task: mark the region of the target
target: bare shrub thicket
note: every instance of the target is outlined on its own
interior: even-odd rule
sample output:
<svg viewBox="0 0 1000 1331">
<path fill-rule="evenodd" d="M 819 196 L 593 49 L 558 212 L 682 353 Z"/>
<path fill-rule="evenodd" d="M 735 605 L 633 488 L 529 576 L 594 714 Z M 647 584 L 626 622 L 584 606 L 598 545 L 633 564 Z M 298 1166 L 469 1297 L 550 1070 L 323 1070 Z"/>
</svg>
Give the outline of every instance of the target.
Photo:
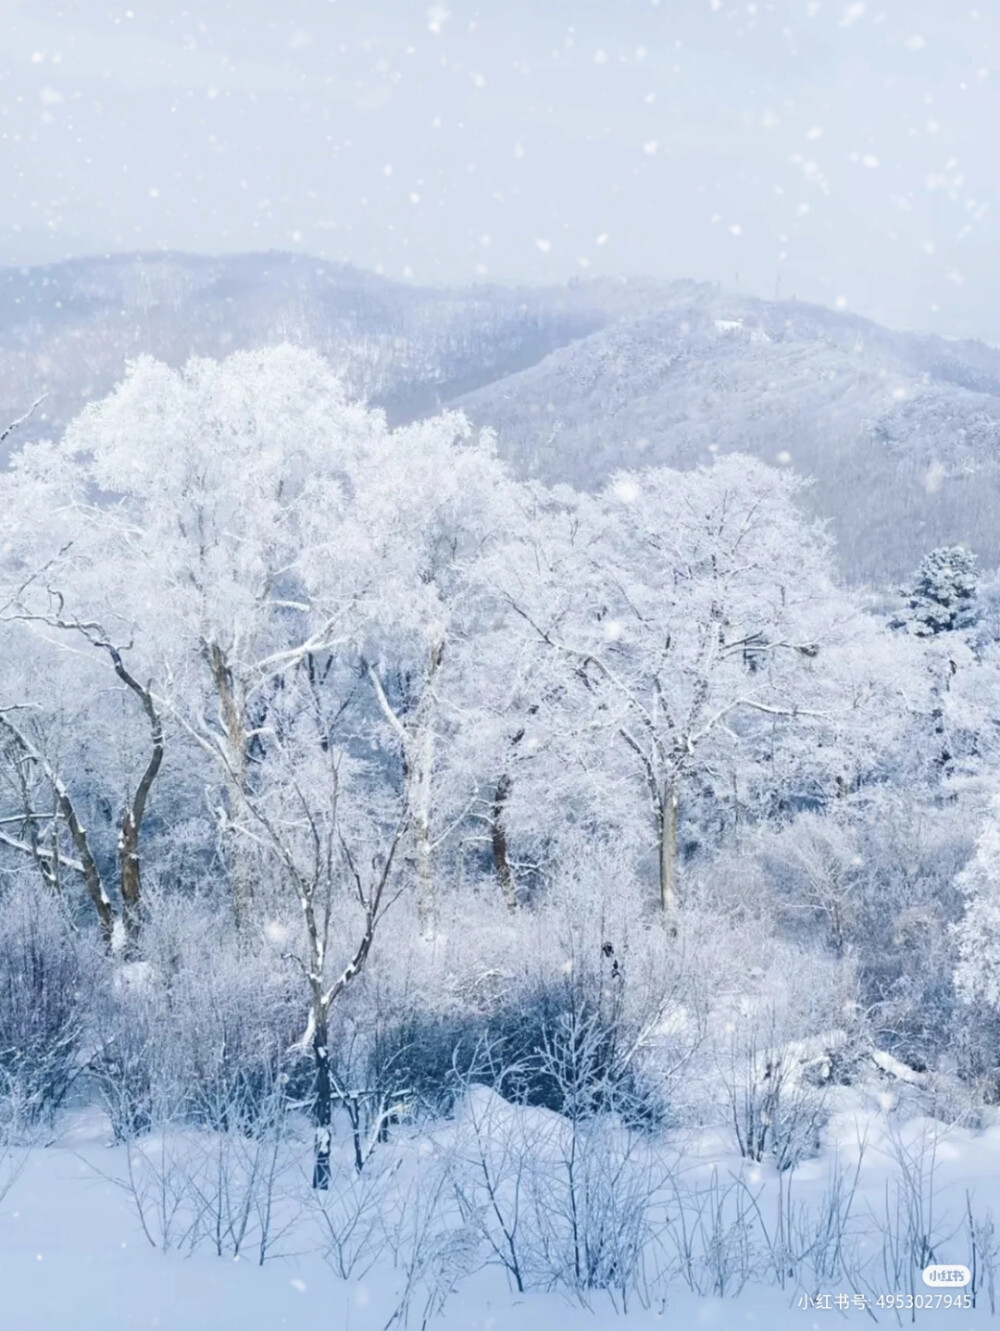
<svg viewBox="0 0 1000 1331">
<path fill-rule="evenodd" d="M 402 1163 L 400 1157 L 381 1152 L 367 1168 L 359 1171 L 354 1163 L 336 1155 L 331 1159 L 331 1182 L 328 1190 L 310 1190 L 306 1203 L 308 1214 L 318 1235 L 318 1249 L 337 1276 L 343 1279 L 364 1278 L 384 1252 L 384 1224 L 393 1204 L 395 1177 Z"/>
<path fill-rule="evenodd" d="M 773 1012 L 761 1017 L 758 1013 L 730 1023 L 726 1045 L 719 1057 L 719 1073 L 737 1146 L 742 1157 L 758 1163 L 772 1157 L 779 1170 L 786 1170 L 820 1151 L 820 1134 L 827 1117 L 824 1086 L 808 1076 L 801 1053 L 782 1040 Z"/>
<path fill-rule="evenodd" d="M 0 1113 L 8 1122 L 8 1134 L 16 1126 L 27 1128 L 51 1118 L 64 1101 L 80 1071 L 93 987 L 93 950 L 89 939 L 76 934 L 68 915 L 56 897 L 33 884 L 14 884 L 5 890 L 0 905 Z"/>
<path fill-rule="evenodd" d="M 626 1308 L 642 1278 L 644 1255 L 662 1215 L 657 1209 L 668 1171 L 648 1129 L 657 1111 L 649 1090 L 607 1061 L 606 1031 L 584 1010 L 564 1016 L 518 1064 L 504 1063 L 497 1048 L 483 1041 L 464 1080 L 452 1167 L 452 1186 L 462 1214 L 486 1248 L 489 1262 L 502 1268 L 515 1288 L 566 1288 L 586 1297 L 590 1291 L 606 1291 Z M 558 1097 L 558 1110 L 533 1105 L 527 1100 L 537 1077 Z M 515 1104 L 503 1098 L 498 1088 L 522 1088 Z"/>
<path fill-rule="evenodd" d="M 151 1132 L 125 1141 L 125 1175 L 114 1179 L 127 1193 L 149 1244 L 162 1250 L 190 1253 L 206 1249 L 220 1256 L 250 1255 L 262 1265 L 294 1225 L 302 1209 L 299 1162 L 294 1134 L 288 1132 L 286 1099 L 282 1086 L 275 1084 L 263 1095 L 260 1086 L 231 1088 L 225 1103 L 217 1100 L 218 1125 L 201 1129 L 172 1121 L 158 1122 Z"/>
<path fill-rule="evenodd" d="M 266 1123 L 273 1114 L 272 1098 L 277 1088 L 290 1099 L 308 1095 L 309 1081 L 293 1048 L 303 1019 L 293 972 L 263 940 L 252 947 L 238 945 L 215 916 L 197 902 L 180 903 L 154 899 L 137 957 L 109 973 L 103 989 L 95 1045 L 89 1066 L 117 1138 L 124 1140 L 165 1121 L 213 1128 L 250 1127 L 258 1115 Z"/>
</svg>

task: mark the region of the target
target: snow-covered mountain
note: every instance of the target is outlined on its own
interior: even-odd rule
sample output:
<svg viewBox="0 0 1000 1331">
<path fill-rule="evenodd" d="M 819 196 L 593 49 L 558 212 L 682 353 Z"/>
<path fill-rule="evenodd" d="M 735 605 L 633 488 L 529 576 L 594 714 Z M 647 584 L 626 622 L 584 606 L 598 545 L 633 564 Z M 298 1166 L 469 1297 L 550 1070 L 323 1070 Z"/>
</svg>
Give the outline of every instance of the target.
<svg viewBox="0 0 1000 1331">
<path fill-rule="evenodd" d="M 459 402 L 474 419 L 497 426 L 505 452 L 530 474 L 592 486 L 622 466 L 670 465 L 685 468 L 709 461 L 713 454 L 742 450 L 816 478 L 812 501 L 818 515 L 831 519 L 847 575 L 879 581 L 903 577 L 934 544 L 966 543 L 989 565 L 1000 561 L 1000 353 L 984 345 L 890 332 L 862 319 L 813 307 L 727 296 L 709 288 L 650 288 L 648 311 L 618 318 L 599 331 L 550 354 L 537 365 L 470 393 Z"/>
<path fill-rule="evenodd" d="M 192 354 L 212 355 L 283 340 L 316 346 L 341 366 L 352 391 L 404 421 L 452 403 L 499 432 L 501 450 L 522 473 L 594 487 L 620 467 L 697 465 L 719 452 L 746 451 L 816 478 L 811 500 L 818 515 L 831 520 L 847 575 L 879 582 L 899 580 L 936 544 L 966 543 L 990 566 L 1000 560 L 1000 352 L 984 344 L 893 332 L 847 313 L 727 294 L 705 283 L 595 280 L 559 288 L 442 290 L 401 284 L 345 265 L 274 253 L 213 258 L 176 254 L 110 256 L 26 269 L 0 270 L 0 419 L 11 419 L 42 392 L 49 394 L 28 433 L 55 433 L 87 400 L 102 395 L 121 376 L 126 360 L 146 351 L 175 364 Z"/>
<path fill-rule="evenodd" d="M 451 291 L 407 286 L 352 267 L 296 255 L 271 253 L 211 258 L 181 254 L 117 255 L 30 268 L 0 269 L 0 418 L 8 420 L 41 393 L 48 393 L 44 407 L 27 430 L 33 434 L 59 429 L 88 400 L 103 395 L 121 377 L 127 360 L 147 352 L 176 365 L 192 355 L 221 356 L 231 351 L 286 341 L 317 347 L 341 367 L 353 393 L 386 407 L 397 420 L 437 409 L 442 402 L 534 363 L 554 348 L 604 325 L 608 316 L 575 293 L 486 289 Z"/>
</svg>

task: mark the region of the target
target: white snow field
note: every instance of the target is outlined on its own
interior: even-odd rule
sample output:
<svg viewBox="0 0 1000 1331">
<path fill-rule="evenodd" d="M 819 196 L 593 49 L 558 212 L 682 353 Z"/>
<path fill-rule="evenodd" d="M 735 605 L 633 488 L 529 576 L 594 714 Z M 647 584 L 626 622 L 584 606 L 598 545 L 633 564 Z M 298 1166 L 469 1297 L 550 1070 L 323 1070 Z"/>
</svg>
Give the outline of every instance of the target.
<svg viewBox="0 0 1000 1331">
<path fill-rule="evenodd" d="M 571 1288 L 555 1279 L 559 1258 L 549 1235 L 530 1234 L 530 1290 L 518 1294 L 489 1246 L 490 1219 L 471 1227 L 451 1204 L 452 1186 L 471 1159 L 469 1123 L 489 1126 L 486 1156 L 500 1175 L 516 1140 L 534 1144 L 537 1158 L 553 1158 L 564 1128 L 548 1112 L 515 1110 L 486 1090 L 475 1090 L 453 1120 L 430 1133 L 401 1135 L 371 1156 L 359 1191 L 346 1139 L 338 1143 L 332 1191 L 325 1200 L 333 1223 L 324 1230 L 307 1184 L 308 1142 L 278 1164 L 274 1188 L 257 1196 L 239 1257 L 232 1257 L 232 1233 L 217 1245 L 219 1207 L 212 1208 L 211 1162 L 222 1159 L 189 1134 L 176 1154 L 156 1135 L 132 1150 L 110 1145 L 107 1120 L 94 1110 L 66 1113 L 52 1139 L 4 1162 L 6 1183 L 16 1175 L 0 1207 L 0 1325 L 4 1331 L 216 1331 L 225 1330 L 369 1331 L 430 1325 L 449 1331 L 579 1331 L 608 1327 L 817 1328 L 854 1324 L 990 1327 L 998 1262 L 990 1209 L 1000 1197 L 1000 1124 L 974 1131 L 918 1116 L 894 1125 L 892 1115 L 854 1103 L 830 1119 L 823 1153 L 779 1178 L 772 1165 L 748 1165 L 730 1152 L 724 1135 L 701 1133 L 647 1143 L 643 1150 L 668 1165 L 661 1225 L 649 1224 L 644 1268 L 624 1314 L 620 1293 Z M 975 1266 L 975 1307 L 958 1306 L 969 1291 L 925 1287 L 913 1261 L 914 1245 L 926 1237 L 936 1261 Z M 273 1203 L 271 1250 L 260 1265 L 261 1195 Z M 538 1181 L 522 1176 L 519 1220 L 527 1235 L 535 1226 L 529 1201 Z M 224 1228 L 240 1212 L 239 1170 L 231 1160 L 224 1186 L 232 1191 Z M 338 1276 L 333 1230 L 352 1278 Z M 509 1219 L 514 1191 L 503 1186 L 499 1208 Z M 558 1207 L 555 1173 L 546 1182 L 548 1205 Z M 838 1173 L 845 1186 L 832 1206 L 830 1188 Z M 138 1219 L 136 1197 L 143 1198 L 148 1237 Z M 196 1158 L 209 1168 L 183 1170 L 178 1162 Z M 907 1304 L 924 1300 L 941 1306 L 911 1311 Z M 640 1209 L 656 1211 L 656 1197 L 640 1199 Z M 157 1250 L 166 1228 L 173 1251 Z M 886 1295 L 899 1295 L 899 1310 L 886 1305 Z"/>
</svg>

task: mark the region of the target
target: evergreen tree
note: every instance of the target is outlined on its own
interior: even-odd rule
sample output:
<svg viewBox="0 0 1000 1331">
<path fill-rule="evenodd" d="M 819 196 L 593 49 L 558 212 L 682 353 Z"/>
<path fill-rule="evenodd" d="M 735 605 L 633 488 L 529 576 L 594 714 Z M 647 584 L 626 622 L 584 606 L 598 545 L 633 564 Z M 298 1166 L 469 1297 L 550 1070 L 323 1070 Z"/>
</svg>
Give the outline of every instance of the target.
<svg viewBox="0 0 1000 1331">
<path fill-rule="evenodd" d="M 921 637 L 935 636 L 941 633 L 970 628 L 978 618 L 977 593 L 978 578 L 975 555 L 961 546 L 937 548 L 929 553 L 920 564 L 911 589 L 903 589 L 901 594 L 906 597 L 906 607 L 893 621 L 893 627 L 906 629 Z"/>
</svg>

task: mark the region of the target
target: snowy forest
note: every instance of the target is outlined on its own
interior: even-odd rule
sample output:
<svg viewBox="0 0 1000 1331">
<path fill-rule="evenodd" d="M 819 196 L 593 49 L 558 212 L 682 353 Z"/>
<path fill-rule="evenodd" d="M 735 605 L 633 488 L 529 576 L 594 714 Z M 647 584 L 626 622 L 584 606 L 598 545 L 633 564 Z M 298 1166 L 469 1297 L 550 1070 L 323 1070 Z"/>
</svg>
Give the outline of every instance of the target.
<svg viewBox="0 0 1000 1331">
<path fill-rule="evenodd" d="M 0 1016 L 0 1331 L 588 1331 L 1000 1325 L 1000 213 L 995 144 L 1000 6 L 956 7 L 939 0 L 244 0 L 0 0 Z"/>
<path fill-rule="evenodd" d="M 53 441 L 24 442 L 2 476 L 0 803 L 0 1084 L 6 1180 L 15 1199 L 26 1146 L 50 1138 L 69 1110 L 99 1109 L 126 1165 L 118 1181 L 150 1246 L 270 1261 L 307 1243 L 346 1281 L 390 1258 L 399 1278 L 387 1320 L 423 1324 L 478 1272 L 495 1267 L 516 1291 L 557 1290 L 622 1311 L 668 1306 L 674 1290 L 726 1296 L 755 1281 L 813 1297 L 826 1281 L 875 1300 L 891 1249 L 901 1298 L 942 1244 L 953 1262 L 979 1252 L 979 1295 L 994 1300 L 993 1218 L 969 1205 L 956 1233 L 931 1227 L 933 1166 L 896 1127 L 915 1117 L 984 1128 L 1000 1095 L 1000 807 L 996 802 L 1000 621 L 996 584 L 963 546 L 932 549 L 897 593 L 852 590 L 836 575 L 831 537 L 803 508 L 804 479 L 736 453 L 695 469 L 620 471 L 596 493 L 517 478 L 498 457 L 496 436 L 450 411 L 390 429 L 382 412 L 348 399 L 335 368 L 316 352 L 287 345 L 172 368 L 147 356 Z M 795 1170 L 821 1156 L 829 1124 L 848 1107 L 880 1109 L 896 1158 L 897 1213 L 865 1225 L 853 1204 L 862 1163 L 842 1166 L 812 1210 L 793 1198 Z M 685 1134 L 708 1135 L 745 1168 L 696 1182 L 683 1167 Z M 759 1195 L 765 1177 L 779 1190 L 774 1216 Z"/>
</svg>

